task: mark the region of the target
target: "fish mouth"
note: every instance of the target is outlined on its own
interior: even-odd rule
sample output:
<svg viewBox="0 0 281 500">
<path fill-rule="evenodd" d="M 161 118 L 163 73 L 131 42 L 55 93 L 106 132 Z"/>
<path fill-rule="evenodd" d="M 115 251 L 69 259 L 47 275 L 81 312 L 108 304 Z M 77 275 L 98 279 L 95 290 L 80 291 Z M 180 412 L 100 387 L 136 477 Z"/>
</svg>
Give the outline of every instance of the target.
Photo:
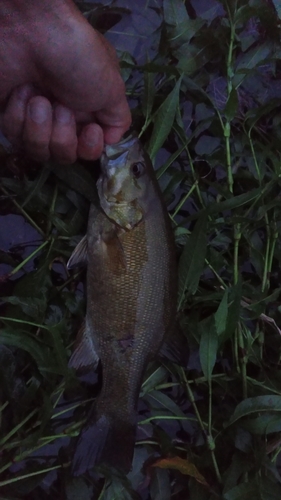
<svg viewBox="0 0 281 500">
<path fill-rule="evenodd" d="M 133 133 L 132 132 L 129 136 L 122 139 L 122 140 L 115 144 L 111 145 L 105 145 L 104 148 L 103 156 L 110 160 L 114 160 L 118 159 L 121 155 L 125 153 L 135 144 L 138 139 L 137 135 Z"/>
</svg>

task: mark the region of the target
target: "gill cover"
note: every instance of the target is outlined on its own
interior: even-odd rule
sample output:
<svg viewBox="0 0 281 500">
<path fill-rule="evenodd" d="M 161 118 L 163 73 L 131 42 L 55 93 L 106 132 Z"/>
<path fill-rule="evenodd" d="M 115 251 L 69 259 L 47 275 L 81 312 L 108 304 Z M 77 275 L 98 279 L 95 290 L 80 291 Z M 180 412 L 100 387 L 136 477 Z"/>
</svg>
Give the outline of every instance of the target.
<svg viewBox="0 0 281 500">
<path fill-rule="evenodd" d="M 137 137 L 130 136 L 114 145 L 106 145 L 105 150 L 101 158 L 101 174 L 97 183 L 97 187 L 101 206 L 108 217 L 124 229 L 131 229 L 139 223 L 143 217 L 143 201 L 148 180 L 146 174 L 146 161 L 142 147 Z"/>
</svg>

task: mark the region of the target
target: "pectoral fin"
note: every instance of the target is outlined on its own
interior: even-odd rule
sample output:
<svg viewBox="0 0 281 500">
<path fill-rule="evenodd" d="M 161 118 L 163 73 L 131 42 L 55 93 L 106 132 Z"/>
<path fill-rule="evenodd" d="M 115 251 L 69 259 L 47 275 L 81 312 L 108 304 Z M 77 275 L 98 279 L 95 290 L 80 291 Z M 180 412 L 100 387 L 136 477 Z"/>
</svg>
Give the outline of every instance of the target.
<svg viewBox="0 0 281 500">
<path fill-rule="evenodd" d="M 84 266 L 87 264 L 87 246 L 88 248 L 87 241 L 87 235 L 85 235 L 75 248 L 70 258 L 67 263 L 67 268 L 70 269 L 77 267 Z"/>
<path fill-rule="evenodd" d="M 119 236 L 122 234 L 122 229 L 120 233 L 110 224 L 110 228 L 103 227 L 100 233 L 99 238 L 96 244 L 99 251 L 102 255 L 109 269 L 112 269 L 112 272 L 117 273 L 120 271 L 123 272 L 127 269 L 126 255 L 125 254 L 122 243 Z"/>
<path fill-rule="evenodd" d="M 89 328 L 87 325 L 87 322 L 85 322 L 80 329 L 78 333 L 77 339 L 75 343 L 75 349 L 69 361 L 69 367 L 77 370 L 82 369 L 88 369 L 86 368 L 96 369 L 99 361 L 99 358 L 96 352 Z"/>
</svg>

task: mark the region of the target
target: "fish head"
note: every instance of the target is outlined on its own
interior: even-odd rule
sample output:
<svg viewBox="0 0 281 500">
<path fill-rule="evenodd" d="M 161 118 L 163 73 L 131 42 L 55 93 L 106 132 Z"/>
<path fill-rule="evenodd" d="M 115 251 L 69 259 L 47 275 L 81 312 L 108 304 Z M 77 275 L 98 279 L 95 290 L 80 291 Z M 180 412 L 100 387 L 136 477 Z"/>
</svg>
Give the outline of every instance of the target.
<svg viewBox="0 0 281 500">
<path fill-rule="evenodd" d="M 101 158 L 101 173 L 97 185 L 101 207 L 109 218 L 124 229 L 131 229 L 139 223 L 144 217 L 147 196 L 150 189 L 151 180 L 150 171 L 152 167 L 149 159 L 137 137 L 130 136 L 119 143 L 112 145 L 106 145 L 104 152 Z"/>
</svg>

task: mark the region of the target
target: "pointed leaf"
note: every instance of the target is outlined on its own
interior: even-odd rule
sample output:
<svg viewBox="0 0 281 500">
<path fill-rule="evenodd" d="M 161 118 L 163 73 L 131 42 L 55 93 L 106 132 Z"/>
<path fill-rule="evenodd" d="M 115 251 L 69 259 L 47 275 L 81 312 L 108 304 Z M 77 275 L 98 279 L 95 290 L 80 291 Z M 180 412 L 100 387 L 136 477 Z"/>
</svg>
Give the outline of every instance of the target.
<svg viewBox="0 0 281 500">
<path fill-rule="evenodd" d="M 274 412 L 281 412 L 281 396 L 269 395 L 264 396 L 259 396 L 246 399 L 239 403 L 236 408 L 228 423 L 229 426 L 239 419 L 248 415 L 258 412 L 263 412 L 267 411 Z"/>
<path fill-rule="evenodd" d="M 41 299 L 36 297 L 9 296 L 11 297 L 4 297 L 0 299 L 11 304 L 20 306 L 23 312 L 27 315 L 38 320 L 40 320 L 46 309 L 47 304 L 45 299 Z"/>
<path fill-rule="evenodd" d="M 226 289 L 220 304 L 214 316 L 217 335 L 223 334 L 226 328 L 228 311 L 228 289 Z"/>
<path fill-rule="evenodd" d="M 257 485 L 253 482 L 250 483 L 242 483 L 228 491 L 229 492 L 224 493 L 223 498 L 225 500 L 248 500 L 259 499 L 262 497 L 258 496 L 258 492 Z"/>
<path fill-rule="evenodd" d="M 48 162 L 47 165 L 57 176 L 60 179 L 73 189 L 77 191 L 87 199 L 96 205 L 99 205 L 99 201 L 96 187 L 95 182 L 93 178 L 89 172 L 80 164 L 68 165 L 67 168 L 63 165 L 53 162 Z"/>
<path fill-rule="evenodd" d="M 245 77 L 251 70 L 255 69 L 263 63 L 267 58 L 270 54 L 272 50 L 272 46 L 270 42 L 265 42 L 264 44 L 260 44 L 251 49 L 242 55 L 235 69 L 235 75 L 233 79 L 233 85 L 237 88 L 241 83 Z"/>
<path fill-rule="evenodd" d="M 178 309 L 180 309 L 184 300 L 186 292 L 193 294 L 196 292 L 202 271 L 203 271 L 206 252 L 208 243 L 207 234 L 208 220 L 207 215 L 203 215 L 197 222 L 194 229 L 185 246 L 179 261 L 179 290 Z"/>
<path fill-rule="evenodd" d="M 156 468 L 154 472 L 153 477 L 151 483 L 150 492 L 152 500 L 170 500 L 171 496 L 171 488 L 168 471 L 160 468 Z M 155 464 L 152 465 L 155 466 Z"/>
<path fill-rule="evenodd" d="M 281 18 L 281 7 L 280 0 L 272 0 L 276 10 L 277 14 L 279 18 L 280 20 Z"/>
<path fill-rule="evenodd" d="M 203 327 L 203 330 L 200 341 L 200 346 L 199 350 L 200 362 L 204 375 L 210 382 L 212 373 L 216 360 L 218 345 L 218 339 L 213 317 L 211 321 L 204 321 L 204 327 L 201 323 L 200 327 L 200 331 Z"/>
<path fill-rule="evenodd" d="M 165 408 L 165 414 L 167 410 L 171 413 L 179 417 L 187 417 L 184 413 L 174 401 L 165 394 L 162 392 L 158 391 L 154 390 L 156 391 L 151 391 L 151 392 L 144 395 L 144 400 L 148 401 L 152 408 L 152 412 L 154 408 L 157 412 L 157 416 L 159 412 L 159 410 L 161 411 L 161 415 L 163 415 L 163 411 L 162 408 Z"/>
<path fill-rule="evenodd" d="M 185 4 L 182 0 L 163 0 L 163 5 L 164 19 L 167 24 L 175 26 L 183 22 L 184 21 L 189 19 L 189 18 Z"/>
<path fill-rule="evenodd" d="M 151 116 L 151 113 L 154 101 L 155 92 L 154 79 L 154 75 L 152 72 L 146 71 L 148 72 L 144 72 L 144 89 L 142 103 L 142 111 L 145 118 L 145 119 L 146 124 Z"/>
<path fill-rule="evenodd" d="M 93 489 L 92 485 L 88 485 L 82 478 L 72 478 L 70 481 L 66 482 L 65 486 L 66 500 L 76 500 L 79 498 L 85 500 L 91 500 L 93 496 Z"/>
<path fill-rule="evenodd" d="M 239 104 L 238 99 L 237 92 L 235 88 L 233 88 L 231 92 L 225 107 L 224 112 L 225 115 L 228 120 L 231 121 L 235 116 L 237 111 L 238 105 Z"/>
<path fill-rule="evenodd" d="M 172 458 L 161 459 L 157 460 L 153 465 L 154 467 L 158 467 L 166 469 L 166 468 L 179 470 L 181 473 L 192 477 L 202 484 L 208 487 L 209 485 L 205 479 L 200 473 L 194 464 L 192 464 L 189 460 L 178 457 L 170 457 Z"/>
<path fill-rule="evenodd" d="M 150 156 L 153 159 L 157 152 L 163 144 L 165 140 L 169 134 L 172 128 L 176 114 L 177 108 L 179 104 L 179 92 L 182 78 L 180 78 L 172 91 L 161 105 L 157 111 L 154 116 L 154 126 L 149 144 L 147 149 Z"/>
</svg>

